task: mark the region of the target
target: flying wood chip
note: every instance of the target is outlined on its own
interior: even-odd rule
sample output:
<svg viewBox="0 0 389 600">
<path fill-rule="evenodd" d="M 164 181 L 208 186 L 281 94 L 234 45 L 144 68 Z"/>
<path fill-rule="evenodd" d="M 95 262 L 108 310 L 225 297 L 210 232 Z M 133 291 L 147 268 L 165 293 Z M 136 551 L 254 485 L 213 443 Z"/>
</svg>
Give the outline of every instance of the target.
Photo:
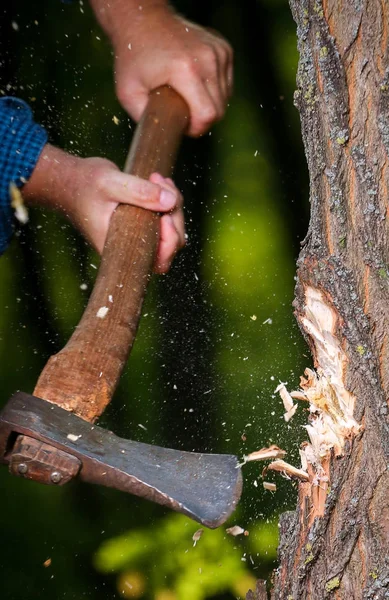
<svg viewBox="0 0 389 600">
<path fill-rule="evenodd" d="M 293 399 L 287 390 L 285 384 L 281 382 L 276 388 L 274 393 L 279 393 L 280 396 L 283 402 L 285 410 L 288 411 L 292 409 L 294 405 Z"/>
<path fill-rule="evenodd" d="M 263 484 L 263 488 L 266 490 L 275 492 L 277 488 L 275 483 L 271 483 L 271 482 L 264 481 Z"/>
<path fill-rule="evenodd" d="M 226 533 L 233 536 L 243 535 L 248 536 L 249 534 L 249 532 L 241 527 L 237 525 L 234 526 L 226 529 Z"/>
<path fill-rule="evenodd" d="M 299 479 L 303 481 L 309 481 L 309 477 L 308 473 L 302 470 L 297 468 L 282 460 L 276 460 L 269 464 L 264 470 L 263 475 L 269 470 L 277 471 L 281 473 L 288 478 L 295 478 Z"/>
<path fill-rule="evenodd" d="M 10 182 L 9 186 L 9 190 L 11 201 L 11 205 L 15 212 L 15 217 L 20 223 L 25 224 L 28 222 L 29 218 L 27 209 L 24 203 L 23 197 L 19 189 L 14 182 Z"/>
<path fill-rule="evenodd" d="M 289 422 L 292 418 L 296 412 L 298 405 L 296 404 L 294 404 L 291 409 L 284 413 L 284 420 L 287 422 Z"/>
<path fill-rule="evenodd" d="M 282 458 L 286 455 L 286 452 L 275 445 L 272 445 L 267 448 L 262 448 L 261 450 L 253 452 L 248 455 L 243 457 L 243 464 L 253 461 L 268 460 Z"/>
<path fill-rule="evenodd" d="M 284 405 L 285 411 L 284 418 L 287 423 L 294 415 L 297 409 L 298 404 L 294 404 L 292 396 L 287 390 L 285 384 L 281 382 L 276 389 L 274 393 L 279 393 Z"/>
<path fill-rule="evenodd" d="M 194 543 L 193 546 L 196 546 L 197 543 L 201 537 L 204 531 L 202 528 L 200 528 L 193 534 L 192 539 Z"/>
</svg>

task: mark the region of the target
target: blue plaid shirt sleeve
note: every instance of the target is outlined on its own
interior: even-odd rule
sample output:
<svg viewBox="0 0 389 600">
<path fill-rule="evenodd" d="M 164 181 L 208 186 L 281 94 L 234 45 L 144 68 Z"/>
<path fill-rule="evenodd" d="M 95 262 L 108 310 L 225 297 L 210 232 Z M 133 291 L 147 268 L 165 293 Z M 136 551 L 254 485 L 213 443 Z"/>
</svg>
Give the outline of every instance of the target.
<svg viewBox="0 0 389 600">
<path fill-rule="evenodd" d="M 10 202 L 9 184 L 13 181 L 17 187 L 21 188 L 31 176 L 43 148 L 47 141 L 47 134 L 44 128 L 34 122 L 31 109 L 23 100 L 11 97 L 2 97 L 0 101 L 0 254 L 6 250 L 13 233 L 13 213 Z"/>
</svg>

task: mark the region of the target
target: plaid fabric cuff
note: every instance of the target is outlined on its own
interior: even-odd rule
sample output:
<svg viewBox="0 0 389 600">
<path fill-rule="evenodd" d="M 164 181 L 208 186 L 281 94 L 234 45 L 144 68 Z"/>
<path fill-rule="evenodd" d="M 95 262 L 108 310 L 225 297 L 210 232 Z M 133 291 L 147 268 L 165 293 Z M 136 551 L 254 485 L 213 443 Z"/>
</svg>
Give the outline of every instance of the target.
<svg viewBox="0 0 389 600">
<path fill-rule="evenodd" d="M 28 105 L 22 100 L 11 97 L 2 97 L 0 101 L 0 253 L 4 252 L 8 245 L 13 233 L 13 212 L 10 204 L 9 185 L 13 181 L 17 187 L 22 187 L 30 177 L 38 160 L 44 146 L 47 142 L 47 133 L 42 127 L 34 122 L 32 112 Z"/>
</svg>

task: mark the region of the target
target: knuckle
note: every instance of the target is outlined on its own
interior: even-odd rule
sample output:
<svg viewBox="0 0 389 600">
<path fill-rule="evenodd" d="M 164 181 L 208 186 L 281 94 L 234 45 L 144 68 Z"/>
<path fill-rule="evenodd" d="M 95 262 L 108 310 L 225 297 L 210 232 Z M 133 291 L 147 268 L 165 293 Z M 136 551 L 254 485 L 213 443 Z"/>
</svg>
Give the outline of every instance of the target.
<svg viewBox="0 0 389 600">
<path fill-rule="evenodd" d="M 200 55 L 206 59 L 212 60 L 216 60 L 217 54 L 215 49 L 213 45 L 211 44 L 203 44 L 201 48 Z"/>
<path fill-rule="evenodd" d="M 227 45 L 223 45 L 221 48 L 221 50 L 223 58 L 223 65 L 225 65 L 232 61 L 233 59 L 233 53 L 231 48 Z"/>
<path fill-rule="evenodd" d="M 192 75 L 196 74 L 196 64 L 192 58 L 191 56 L 188 55 L 177 58 L 175 62 L 175 69 L 178 71 L 188 75 Z"/>
<path fill-rule="evenodd" d="M 225 40 L 224 39 L 221 45 L 221 46 L 226 55 L 227 56 L 232 59 L 233 58 L 234 52 L 232 46 Z"/>
<path fill-rule="evenodd" d="M 204 125 L 208 125 L 214 122 L 218 117 L 219 116 L 216 107 L 212 104 L 206 104 L 208 105 L 204 106 L 201 115 L 201 120 Z"/>
<path fill-rule="evenodd" d="M 212 72 L 217 70 L 218 58 L 217 53 L 213 47 L 208 45 L 204 45 L 199 53 L 202 61 L 206 65 L 208 70 L 212 71 Z"/>
<path fill-rule="evenodd" d="M 126 81 L 118 81 L 116 85 L 116 94 L 119 101 L 121 105 L 125 107 L 129 105 L 132 101 L 134 92 L 132 88 L 128 84 Z"/>
<path fill-rule="evenodd" d="M 95 166 L 92 174 L 92 179 L 98 192 L 106 192 L 109 187 L 109 170 L 106 165 L 99 165 Z"/>
</svg>

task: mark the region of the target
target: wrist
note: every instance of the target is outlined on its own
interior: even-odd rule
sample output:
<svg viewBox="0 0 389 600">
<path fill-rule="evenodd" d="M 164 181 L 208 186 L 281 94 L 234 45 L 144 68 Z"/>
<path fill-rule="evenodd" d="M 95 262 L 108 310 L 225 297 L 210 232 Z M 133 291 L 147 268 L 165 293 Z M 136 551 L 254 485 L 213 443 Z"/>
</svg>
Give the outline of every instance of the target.
<svg viewBox="0 0 389 600">
<path fill-rule="evenodd" d="M 71 155 L 47 143 L 43 149 L 37 164 L 28 182 L 24 185 L 22 191 L 24 199 L 27 205 L 54 208 L 66 213 L 72 213 L 72 201 L 75 197 L 76 183 L 79 164 L 82 159 Z"/>
<path fill-rule="evenodd" d="M 112 0 L 108 3 L 104 0 L 90 0 L 90 3 L 97 19 L 103 29 L 108 36 L 114 49 L 128 48 L 131 43 L 131 35 L 137 33 L 144 22 L 150 18 L 150 13 L 153 14 L 160 12 L 173 12 L 167 0 L 142 0 L 141 5 L 139 0 Z"/>
</svg>

